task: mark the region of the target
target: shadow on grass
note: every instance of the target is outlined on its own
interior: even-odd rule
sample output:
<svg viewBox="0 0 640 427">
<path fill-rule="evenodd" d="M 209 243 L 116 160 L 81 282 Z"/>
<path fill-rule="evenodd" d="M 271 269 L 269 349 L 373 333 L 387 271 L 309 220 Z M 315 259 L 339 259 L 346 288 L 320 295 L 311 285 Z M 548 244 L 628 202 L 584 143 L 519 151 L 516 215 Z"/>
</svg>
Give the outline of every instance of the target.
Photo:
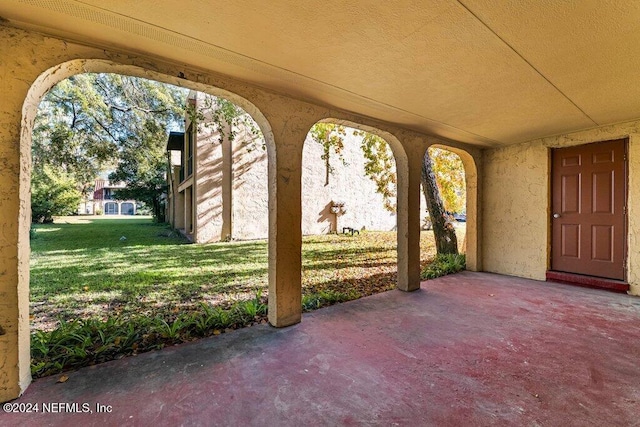
<svg viewBox="0 0 640 427">
<path fill-rule="evenodd" d="M 201 303 L 186 307 L 179 313 L 172 310 L 159 311 L 150 316 L 138 313 L 130 317 L 114 315 L 105 320 L 96 319 L 76 320 L 61 323 L 60 327 L 51 331 L 37 331 L 31 335 L 32 352 L 31 369 L 35 378 L 95 364 L 164 347 L 226 332 L 251 325 L 266 323 L 267 311 L 267 297 L 258 291 L 254 296 L 225 307 L 217 307 Z M 393 289 L 395 285 L 395 273 L 371 275 L 367 278 L 338 281 L 328 281 L 311 288 L 305 289 L 302 302 L 304 312 Z"/>
</svg>

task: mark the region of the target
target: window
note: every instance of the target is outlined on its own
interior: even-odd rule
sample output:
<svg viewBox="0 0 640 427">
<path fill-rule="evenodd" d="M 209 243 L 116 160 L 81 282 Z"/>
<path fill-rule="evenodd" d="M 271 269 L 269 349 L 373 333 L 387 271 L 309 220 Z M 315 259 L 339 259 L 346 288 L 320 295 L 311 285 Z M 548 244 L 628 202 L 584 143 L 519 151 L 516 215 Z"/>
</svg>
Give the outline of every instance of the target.
<svg viewBox="0 0 640 427">
<path fill-rule="evenodd" d="M 109 202 L 105 204 L 105 215 L 116 215 L 119 213 L 118 210 L 118 204 L 114 202 Z"/>
<path fill-rule="evenodd" d="M 121 208 L 121 214 L 124 215 L 134 215 L 135 213 L 134 207 L 133 203 L 129 202 L 124 202 L 126 203 L 122 203 Z"/>
</svg>

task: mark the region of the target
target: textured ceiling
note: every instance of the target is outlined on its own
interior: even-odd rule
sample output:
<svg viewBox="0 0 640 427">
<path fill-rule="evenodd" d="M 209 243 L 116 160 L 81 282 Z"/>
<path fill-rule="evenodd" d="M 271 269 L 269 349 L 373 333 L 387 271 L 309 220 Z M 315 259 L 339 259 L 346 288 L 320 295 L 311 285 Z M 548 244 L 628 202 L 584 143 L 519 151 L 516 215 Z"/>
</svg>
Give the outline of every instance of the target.
<svg viewBox="0 0 640 427">
<path fill-rule="evenodd" d="M 640 117 L 640 1 L 589 0 L 571 1 L 545 0 L 432 0 L 412 1 L 340 0 L 306 1 L 295 0 L 173 1 L 144 0 L 128 1 L 80 0 L 1 0 L 0 16 L 16 24 L 75 40 L 151 54 L 222 73 L 258 85 L 441 136 L 480 145 L 503 145 Z"/>
</svg>

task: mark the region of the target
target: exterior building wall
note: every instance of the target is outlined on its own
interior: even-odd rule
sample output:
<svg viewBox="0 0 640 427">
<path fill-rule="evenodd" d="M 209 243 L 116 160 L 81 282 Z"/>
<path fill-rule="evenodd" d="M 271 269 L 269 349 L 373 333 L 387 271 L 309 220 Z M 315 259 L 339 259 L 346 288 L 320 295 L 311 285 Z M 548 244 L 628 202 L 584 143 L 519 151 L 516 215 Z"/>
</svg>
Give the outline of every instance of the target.
<svg viewBox="0 0 640 427">
<path fill-rule="evenodd" d="M 93 202 L 93 207 L 92 212 L 87 212 L 93 214 L 97 214 L 101 211 L 101 215 L 136 215 L 136 200 L 114 200 L 97 200 Z M 124 213 L 125 208 L 124 204 L 131 204 L 133 207 L 133 214 L 128 214 Z M 107 204 L 115 204 L 116 206 L 113 211 L 108 210 Z"/>
<path fill-rule="evenodd" d="M 89 214 L 94 215 L 98 214 L 109 215 L 123 215 L 123 204 L 133 204 L 133 216 L 136 212 L 137 200 L 121 200 L 115 199 L 114 194 L 117 190 L 127 187 L 124 183 L 111 183 L 110 181 L 103 179 L 99 179 L 95 181 L 93 196 L 90 200 L 82 202 L 78 210 L 79 214 Z M 115 212 L 111 211 L 107 212 L 107 204 L 116 204 Z"/>
<path fill-rule="evenodd" d="M 563 135 L 540 139 L 504 148 L 485 151 L 483 161 L 484 167 L 482 211 L 486 219 L 483 223 L 483 239 L 482 252 L 485 271 L 543 280 L 549 266 L 550 252 L 551 203 L 550 196 L 550 149 L 624 138 L 628 138 L 628 190 L 627 213 L 628 229 L 627 254 L 627 280 L 630 285 L 630 293 L 640 296 L 640 225 L 640 148 L 640 120 Z"/>
<path fill-rule="evenodd" d="M 167 190 L 166 217 L 167 221 L 176 229 L 184 229 L 184 194 L 178 191 L 181 164 L 180 151 L 170 151 L 168 157 L 168 169 L 167 182 L 168 186 Z"/>
<path fill-rule="evenodd" d="M 188 186 L 184 192 L 184 201 L 185 199 L 184 208 L 185 227 L 184 229 L 185 233 L 188 238 L 193 239 L 194 226 L 193 219 L 193 186 Z"/>
<path fill-rule="evenodd" d="M 243 128 L 234 129 L 236 135 L 232 142 L 227 136 L 220 138 L 220 133 L 203 123 L 197 127 L 194 163 L 196 210 L 194 241 L 200 244 L 230 239 L 260 239 L 268 237 L 268 211 L 267 156 L 261 141 L 254 141 L 251 134 Z M 396 214 L 384 209 L 382 196 L 376 192 L 375 183 L 364 174 L 365 159 L 360 148 L 360 138 L 347 131 L 343 153 L 344 165 L 336 154 L 330 158 L 334 171 L 329 177 L 329 184 L 325 185 L 326 166 L 322 159 L 323 147 L 307 135 L 303 149 L 302 198 L 302 235 L 326 234 L 347 227 L 358 229 L 390 231 L 396 228 Z M 344 201 L 346 212 L 337 217 L 330 210 L 332 201 Z M 204 105 L 205 94 L 198 93 L 196 106 Z M 231 182 L 226 178 L 230 175 L 234 176 Z M 187 117 L 186 126 L 190 126 L 191 122 Z"/>
<path fill-rule="evenodd" d="M 232 150 L 233 164 L 232 201 L 232 219 L 233 237 L 239 239 L 246 239 L 267 238 L 269 222 L 268 215 L 268 163 L 267 154 L 262 145 L 262 141 L 249 142 L 250 138 L 243 134 L 234 142 Z"/>
<path fill-rule="evenodd" d="M 180 193 L 176 191 L 175 194 L 175 201 L 173 198 L 171 201 L 171 218 L 172 218 L 171 222 L 175 228 L 181 229 L 185 228 L 184 208 L 185 198 L 184 193 Z"/>
<path fill-rule="evenodd" d="M 323 147 L 309 136 L 306 138 L 303 150 L 302 198 L 303 202 L 302 213 L 302 231 L 303 235 L 324 234 L 334 231 L 341 232 L 343 227 L 351 227 L 356 229 L 379 230 L 385 231 L 396 230 L 396 214 L 384 209 L 382 196 L 376 192 L 375 183 L 365 175 L 364 167 L 365 161 L 360 145 L 360 138 L 355 136 L 348 130 L 344 138 L 344 148 L 342 152 L 345 164 L 335 155 L 331 155 L 331 165 L 334 169 L 326 186 L 326 165 L 322 159 Z M 332 202 L 344 202 L 345 213 L 337 215 L 330 212 Z"/>
<path fill-rule="evenodd" d="M 196 195 L 195 202 L 196 208 L 195 241 L 199 243 L 217 242 L 226 238 L 223 232 L 224 223 L 223 218 L 223 184 L 222 145 L 218 140 L 219 134 L 204 126 L 200 126 L 196 141 L 196 156 L 194 160 L 194 168 L 196 187 Z"/>
</svg>

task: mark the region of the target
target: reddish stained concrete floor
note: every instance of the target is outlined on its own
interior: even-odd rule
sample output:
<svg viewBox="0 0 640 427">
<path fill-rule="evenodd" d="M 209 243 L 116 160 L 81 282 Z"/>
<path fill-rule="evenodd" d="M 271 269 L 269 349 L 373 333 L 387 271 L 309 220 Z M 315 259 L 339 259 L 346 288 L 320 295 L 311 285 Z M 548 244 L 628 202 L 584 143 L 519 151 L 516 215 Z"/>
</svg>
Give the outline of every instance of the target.
<svg viewBox="0 0 640 427">
<path fill-rule="evenodd" d="M 640 298 L 595 290 L 484 273 L 466 272 L 423 283 L 421 291 L 410 293 L 393 291 L 305 314 L 302 324 L 280 330 L 264 325 L 72 372 L 67 383 L 56 384 L 56 376 L 36 381 L 17 402 L 39 402 L 88 403 L 94 411 L 96 403 L 113 406 L 112 413 L 74 414 L 0 414 L 0 425 L 269 425 L 435 425 L 468 426 L 472 425 L 583 426 L 640 425 Z"/>
</svg>

